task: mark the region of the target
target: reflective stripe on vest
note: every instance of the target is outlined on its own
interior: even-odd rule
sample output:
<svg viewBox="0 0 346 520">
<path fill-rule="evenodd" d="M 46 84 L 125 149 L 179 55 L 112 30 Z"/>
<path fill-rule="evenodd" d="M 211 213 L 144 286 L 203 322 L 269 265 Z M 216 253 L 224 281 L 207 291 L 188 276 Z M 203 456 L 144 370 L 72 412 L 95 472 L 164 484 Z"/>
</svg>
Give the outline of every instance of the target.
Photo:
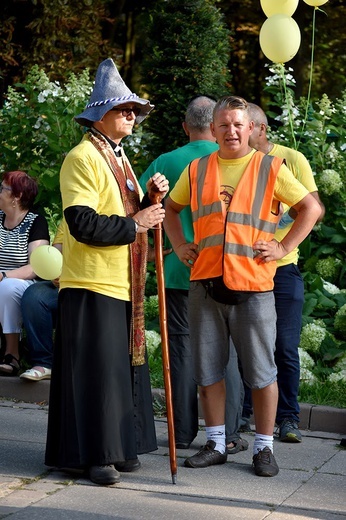
<svg viewBox="0 0 346 520">
<path fill-rule="evenodd" d="M 238 184 L 227 212 L 225 205 L 220 199 L 220 183 L 217 158 L 217 151 L 207 156 L 190 163 L 191 206 L 195 237 L 199 252 L 199 256 L 192 270 L 191 279 L 196 280 L 214 277 L 223 274 L 226 285 L 234 290 L 263 291 L 272 289 L 276 262 L 261 264 L 254 260 L 253 244 L 257 239 L 272 240 L 280 215 L 271 213 L 275 181 L 283 160 L 256 152 L 251 159 Z"/>
</svg>

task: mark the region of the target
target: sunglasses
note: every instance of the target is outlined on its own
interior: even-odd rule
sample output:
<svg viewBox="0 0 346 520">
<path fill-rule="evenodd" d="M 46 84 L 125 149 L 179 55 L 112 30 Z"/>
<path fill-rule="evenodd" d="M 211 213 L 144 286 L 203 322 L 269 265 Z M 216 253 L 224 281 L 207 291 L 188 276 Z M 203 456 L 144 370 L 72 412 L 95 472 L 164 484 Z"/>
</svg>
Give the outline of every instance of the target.
<svg viewBox="0 0 346 520">
<path fill-rule="evenodd" d="M 115 111 L 121 112 L 123 117 L 127 117 L 132 113 L 137 117 L 140 113 L 141 112 L 141 108 L 136 106 L 134 107 L 115 107 L 110 110 Z"/>
<path fill-rule="evenodd" d="M 0 194 L 3 190 L 12 191 L 12 189 L 10 188 L 8 188 L 4 186 L 1 184 L 0 185 Z"/>
</svg>

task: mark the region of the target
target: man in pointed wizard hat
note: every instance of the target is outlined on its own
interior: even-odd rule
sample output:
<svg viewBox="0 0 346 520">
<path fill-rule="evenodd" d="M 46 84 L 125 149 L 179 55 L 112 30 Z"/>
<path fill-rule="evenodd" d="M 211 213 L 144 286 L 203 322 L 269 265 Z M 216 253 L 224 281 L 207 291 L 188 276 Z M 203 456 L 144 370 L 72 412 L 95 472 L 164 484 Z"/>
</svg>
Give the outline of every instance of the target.
<svg viewBox="0 0 346 520">
<path fill-rule="evenodd" d="M 142 122 L 154 107 L 148 101 L 131 92 L 122 79 L 112 59 L 107 59 L 99 65 L 90 101 L 83 112 L 75 117 L 76 122 L 88 128 L 81 142 L 67 154 L 61 169 L 60 180 L 64 216 L 63 267 L 61 276 L 58 309 L 58 322 L 52 372 L 47 441 L 45 463 L 50 466 L 85 470 L 92 481 L 101 485 L 111 485 L 120 481 L 120 472 L 133 471 L 140 467 L 139 454 L 157 450 L 148 367 L 146 362 L 144 316 L 143 307 L 147 254 L 147 231 L 162 222 L 165 214 L 161 203 L 150 205 L 149 198 L 152 190 L 159 193 L 162 200 L 168 190 L 168 182 L 162 174 L 155 173 L 146 185 L 148 193 L 144 196 L 122 147 L 121 140 L 132 133 L 134 124 Z"/>
</svg>

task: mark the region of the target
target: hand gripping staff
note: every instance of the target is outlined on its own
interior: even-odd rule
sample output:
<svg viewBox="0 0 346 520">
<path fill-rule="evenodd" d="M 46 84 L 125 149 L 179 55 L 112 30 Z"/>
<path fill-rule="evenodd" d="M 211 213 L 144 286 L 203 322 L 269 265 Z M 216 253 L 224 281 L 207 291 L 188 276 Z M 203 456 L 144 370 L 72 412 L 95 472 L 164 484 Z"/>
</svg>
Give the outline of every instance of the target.
<svg viewBox="0 0 346 520">
<path fill-rule="evenodd" d="M 168 434 L 169 446 L 170 464 L 172 479 L 172 483 L 176 485 L 177 475 L 177 464 L 175 442 L 175 435 L 171 385 L 170 368 L 168 341 L 167 322 L 164 276 L 163 261 L 163 243 L 162 224 L 159 224 L 154 230 L 154 237 L 155 259 L 158 292 L 159 314 L 161 338 L 162 357 L 165 394 L 167 416 Z M 159 194 L 152 192 L 151 203 L 155 204 L 160 202 Z"/>
</svg>

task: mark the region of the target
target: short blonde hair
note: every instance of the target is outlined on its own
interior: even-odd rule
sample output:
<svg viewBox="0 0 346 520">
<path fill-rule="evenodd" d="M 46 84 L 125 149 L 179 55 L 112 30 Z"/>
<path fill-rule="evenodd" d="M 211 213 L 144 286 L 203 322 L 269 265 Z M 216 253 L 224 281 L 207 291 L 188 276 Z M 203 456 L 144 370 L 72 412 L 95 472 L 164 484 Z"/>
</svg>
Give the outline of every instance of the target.
<svg viewBox="0 0 346 520">
<path fill-rule="evenodd" d="M 226 109 L 231 110 L 244 110 L 249 117 L 249 109 L 247 101 L 243 98 L 238 96 L 232 96 L 226 95 L 219 99 L 216 104 L 214 108 L 213 117 L 218 111 Z"/>
</svg>

